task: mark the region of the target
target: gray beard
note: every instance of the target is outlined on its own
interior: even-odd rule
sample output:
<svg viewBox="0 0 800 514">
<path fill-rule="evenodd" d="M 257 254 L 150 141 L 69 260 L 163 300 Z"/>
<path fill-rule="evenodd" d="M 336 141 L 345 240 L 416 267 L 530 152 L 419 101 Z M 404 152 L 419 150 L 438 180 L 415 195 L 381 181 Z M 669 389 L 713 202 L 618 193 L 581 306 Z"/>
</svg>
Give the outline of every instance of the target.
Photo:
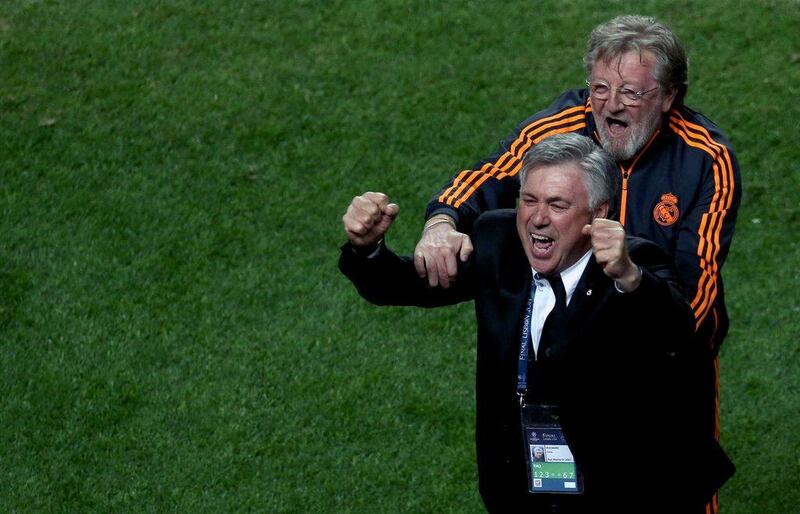
<svg viewBox="0 0 800 514">
<path fill-rule="evenodd" d="M 654 116 L 646 120 L 633 131 L 627 141 L 620 147 L 619 141 L 615 141 L 608 136 L 603 122 L 597 123 L 598 131 L 602 147 L 617 161 L 625 161 L 633 157 L 648 141 L 660 123 L 661 119 L 660 113 L 654 113 Z"/>
</svg>

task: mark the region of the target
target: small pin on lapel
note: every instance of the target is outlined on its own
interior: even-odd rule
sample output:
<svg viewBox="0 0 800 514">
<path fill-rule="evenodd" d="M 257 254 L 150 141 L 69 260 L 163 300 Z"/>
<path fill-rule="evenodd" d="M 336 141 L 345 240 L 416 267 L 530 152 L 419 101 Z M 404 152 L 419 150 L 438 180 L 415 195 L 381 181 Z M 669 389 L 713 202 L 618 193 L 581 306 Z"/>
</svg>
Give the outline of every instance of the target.
<svg viewBox="0 0 800 514">
<path fill-rule="evenodd" d="M 587 296 L 591 296 L 592 294 L 592 290 L 590 289 L 588 290 L 587 290 L 586 294 Z"/>
</svg>

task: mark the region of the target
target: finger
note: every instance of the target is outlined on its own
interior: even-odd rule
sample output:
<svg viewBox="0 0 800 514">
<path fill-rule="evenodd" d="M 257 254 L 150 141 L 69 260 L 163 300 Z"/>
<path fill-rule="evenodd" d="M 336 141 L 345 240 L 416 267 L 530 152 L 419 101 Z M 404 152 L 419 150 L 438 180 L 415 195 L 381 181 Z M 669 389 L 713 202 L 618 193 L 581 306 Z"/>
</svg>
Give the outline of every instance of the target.
<svg viewBox="0 0 800 514">
<path fill-rule="evenodd" d="M 448 269 L 448 264 L 447 262 L 448 258 L 452 258 L 454 254 L 451 253 L 447 254 L 438 254 L 436 257 L 436 263 L 438 279 L 437 279 L 440 286 L 444 288 L 448 288 L 450 284 Z"/>
<path fill-rule="evenodd" d="M 584 235 L 588 236 L 592 236 L 592 226 L 591 224 L 587 224 L 583 226 L 581 233 Z"/>
<path fill-rule="evenodd" d="M 623 228 L 607 227 L 599 228 L 593 226 L 591 230 L 591 239 L 593 245 L 601 245 L 606 246 L 619 244 L 624 241 L 625 233 Z"/>
<path fill-rule="evenodd" d="M 348 207 L 348 212 L 343 216 L 342 221 L 346 232 L 361 235 L 365 234 L 368 230 L 368 227 L 358 219 L 358 215 L 354 213 Z"/>
<path fill-rule="evenodd" d="M 469 258 L 473 250 L 473 246 L 469 237 L 469 236 L 464 235 L 462 239 L 462 243 L 460 253 L 460 258 L 462 262 L 466 262 Z"/>
<path fill-rule="evenodd" d="M 597 250 L 609 248 L 613 243 L 610 239 L 600 232 L 593 229 L 591 240 L 592 247 Z"/>
<path fill-rule="evenodd" d="M 420 278 L 426 278 L 426 273 L 425 258 L 423 252 L 419 250 L 416 250 L 414 256 L 414 260 L 415 268 L 417 273 Z"/>
<path fill-rule="evenodd" d="M 436 258 L 428 254 L 425 259 L 425 263 L 428 281 L 428 282 L 431 287 L 435 287 L 439 285 L 439 273 Z"/>
<path fill-rule="evenodd" d="M 366 232 L 362 234 L 346 229 L 345 228 L 346 235 L 348 239 L 353 245 L 358 246 L 363 246 L 372 244 L 377 240 L 370 232 Z"/>
<path fill-rule="evenodd" d="M 385 233 L 394 222 L 395 217 L 390 215 L 382 214 L 380 219 L 374 228 L 380 233 Z"/>
<path fill-rule="evenodd" d="M 389 199 L 387 195 L 383 193 L 379 192 L 365 192 L 362 196 L 366 199 L 373 203 L 381 209 L 385 208 L 389 203 Z"/>
<path fill-rule="evenodd" d="M 350 221 L 348 226 L 355 232 L 361 235 L 363 235 L 370 231 L 374 227 L 375 221 L 371 218 L 366 216 L 362 213 L 358 213 L 351 217 Z"/>
<path fill-rule="evenodd" d="M 614 264 L 622 261 L 624 257 L 623 253 L 619 247 L 610 247 L 610 248 L 599 250 L 595 253 L 595 257 L 599 262 L 603 262 L 609 264 Z"/>
<path fill-rule="evenodd" d="M 593 252 L 596 260 L 600 263 L 606 263 L 609 261 L 610 257 L 609 250 L 607 249 L 598 249 L 594 251 Z"/>
<path fill-rule="evenodd" d="M 350 230 L 346 227 L 345 226 L 345 230 L 347 238 L 351 241 L 356 242 L 359 240 L 359 234 Z"/>
<path fill-rule="evenodd" d="M 592 220 L 592 225 L 596 227 L 609 227 L 618 225 L 621 226 L 618 222 L 610 219 L 597 217 Z"/>
<path fill-rule="evenodd" d="M 365 235 L 370 231 L 362 224 L 355 221 L 345 225 L 345 230 L 348 234 L 352 234 L 357 236 L 361 236 Z"/>
<path fill-rule="evenodd" d="M 446 269 L 448 277 L 448 282 L 452 280 L 456 277 L 458 272 L 458 268 L 457 257 L 455 253 L 449 253 L 444 257 Z"/>
<path fill-rule="evenodd" d="M 621 255 L 623 252 L 623 247 L 622 242 L 617 240 L 601 239 L 597 240 L 593 239 L 592 250 L 595 254 L 604 253 L 602 254 L 611 256 L 616 255 Z"/>
<path fill-rule="evenodd" d="M 624 228 L 618 221 L 601 218 L 596 218 L 592 220 L 592 234 L 596 232 L 600 235 L 606 236 L 607 234 L 612 233 L 610 234 L 620 233 L 624 235 Z"/>
<path fill-rule="evenodd" d="M 399 211 L 399 206 L 393 203 L 389 203 L 391 204 L 386 205 L 382 210 L 383 215 L 388 216 L 393 219 L 398 215 Z"/>
<path fill-rule="evenodd" d="M 355 198 L 351 204 L 351 205 L 356 211 L 364 213 L 364 215 L 371 217 L 378 217 L 381 213 L 382 208 L 379 202 L 375 199 L 369 196 L 370 192 Z"/>
<path fill-rule="evenodd" d="M 377 220 L 358 206 L 358 202 L 354 200 L 354 201 L 348 208 L 342 220 L 346 230 L 350 230 L 359 234 L 363 234 L 370 230 Z"/>
<path fill-rule="evenodd" d="M 392 209 L 387 206 L 382 207 L 369 198 L 362 198 L 360 203 L 358 203 L 355 210 L 355 214 L 360 222 L 364 224 L 367 229 L 371 230 L 376 227 L 380 230 L 385 231 L 391 224 L 399 211 L 399 207 L 394 203 Z M 383 211 L 388 210 L 388 214 Z"/>
</svg>

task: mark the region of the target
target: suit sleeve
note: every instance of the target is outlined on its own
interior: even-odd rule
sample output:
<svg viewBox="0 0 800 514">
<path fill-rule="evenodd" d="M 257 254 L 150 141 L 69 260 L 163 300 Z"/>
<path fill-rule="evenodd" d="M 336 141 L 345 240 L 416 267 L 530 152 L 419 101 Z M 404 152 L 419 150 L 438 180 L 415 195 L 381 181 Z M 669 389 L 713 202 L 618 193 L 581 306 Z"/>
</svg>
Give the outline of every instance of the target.
<svg viewBox="0 0 800 514">
<path fill-rule="evenodd" d="M 429 202 L 426 212 L 428 218 L 436 214 L 447 214 L 455 219 L 460 230 L 468 232 L 479 215 L 487 211 L 502 208 L 514 208 L 519 186 L 518 175 L 525 152 L 544 138 L 554 134 L 586 130 L 590 111 L 586 104 L 586 90 L 572 90 L 563 94 L 549 108 L 530 117 L 521 123 L 509 137 L 502 141 L 495 154 L 456 174 Z"/>
<path fill-rule="evenodd" d="M 632 261 L 642 269 L 642 280 L 637 289 L 630 293 L 618 294 L 619 300 L 625 303 L 624 310 L 627 319 L 636 319 L 639 326 L 666 327 L 668 334 L 653 334 L 649 339 L 663 346 L 662 350 L 672 353 L 683 353 L 688 350 L 693 330 L 693 317 L 683 287 L 670 257 L 660 247 L 646 240 L 635 238 L 629 238 L 629 249 Z"/>
<path fill-rule="evenodd" d="M 683 451 L 692 456 L 694 473 L 682 486 L 680 494 L 699 505 L 703 505 L 734 471 L 733 465 L 707 429 L 708 404 L 705 400 L 706 375 L 712 360 L 708 346 L 694 344 L 694 318 L 670 256 L 658 246 L 646 240 L 631 238 L 629 248 L 631 259 L 642 268 L 642 282 L 634 292 L 616 294 L 617 312 L 622 312 L 627 322 L 623 329 L 628 331 L 628 337 L 620 336 L 620 340 L 628 341 L 629 346 L 621 348 L 610 368 L 615 370 L 606 381 L 615 386 L 625 400 L 620 404 L 633 413 L 632 425 L 644 427 L 642 450 L 647 451 L 651 462 L 659 462 L 649 480 L 655 484 L 664 484 L 682 471 L 681 463 L 672 459 L 675 451 Z M 603 348 L 604 354 L 616 349 L 612 346 Z"/>
<path fill-rule="evenodd" d="M 459 270 L 459 280 L 447 289 L 440 287 L 430 288 L 426 279 L 417 276 L 412 256 L 399 256 L 383 245 L 377 255 L 368 257 L 358 253 L 350 243 L 341 246 L 341 253 L 339 261 L 339 269 L 353 284 L 364 299 L 376 305 L 385 305 L 431 307 L 450 305 L 471 300 L 473 296 L 471 265 Z"/>
</svg>

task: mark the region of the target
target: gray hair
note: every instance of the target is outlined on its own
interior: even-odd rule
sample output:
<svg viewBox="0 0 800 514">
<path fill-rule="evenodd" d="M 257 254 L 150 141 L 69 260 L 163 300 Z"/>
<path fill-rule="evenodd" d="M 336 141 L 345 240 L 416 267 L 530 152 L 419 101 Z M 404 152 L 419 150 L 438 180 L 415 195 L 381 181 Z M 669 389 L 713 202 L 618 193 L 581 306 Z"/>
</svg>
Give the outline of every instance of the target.
<svg viewBox="0 0 800 514">
<path fill-rule="evenodd" d="M 655 56 L 656 60 L 653 76 L 663 90 L 673 90 L 677 92 L 673 105 L 681 104 L 688 88 L 688 60 L 682 44 L 676 35 L 664 24 L 651 17 L 631 15 L 617 17 L 596 27 L 589 37 L 583 63 L 588 77 L 591 73 L 592 68 L 597 61 L 608 63 L 630 51 L 642 52 L 649 51 Z"/>
<path fill-rule="evenodd" d="M 550 136 L 544 139 L 530 149 L 525 155 L 520 175 L 520 184 L 524 185 L 528 174 L 542 167 L 574 162 L 584 172 L 583 176 L 589 199 L 589 208 L 593 211 L 603 203 L 610 203 L 615 196 L 617 187 L 617 178 L 616 165 L 609 154 L 587 137 L 576 133 L 567 133 Z"/>
</svg>

